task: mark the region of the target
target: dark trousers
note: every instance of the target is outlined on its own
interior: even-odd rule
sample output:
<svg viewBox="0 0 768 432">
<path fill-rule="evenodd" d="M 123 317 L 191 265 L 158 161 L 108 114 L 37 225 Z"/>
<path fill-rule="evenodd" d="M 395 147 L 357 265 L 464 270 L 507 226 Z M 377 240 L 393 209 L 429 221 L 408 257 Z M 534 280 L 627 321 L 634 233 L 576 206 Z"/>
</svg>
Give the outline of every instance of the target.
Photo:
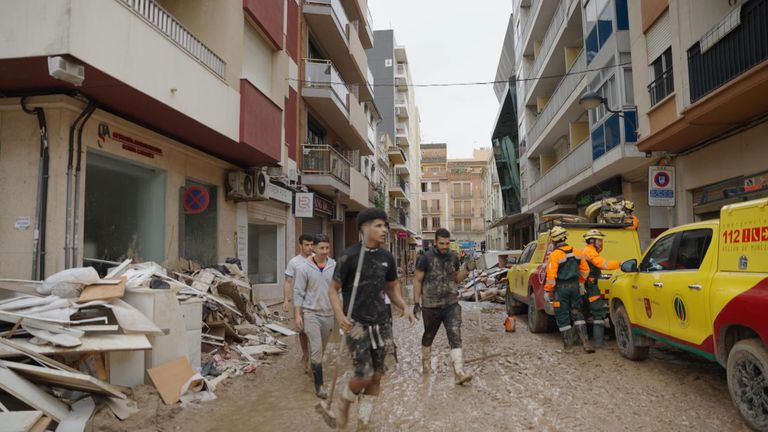
<svg viewBox="0 0 768 432">
<path fill-rule="evenodd" d="M 462 322 L 461 313 L 461 306 L 457 303 L 452 305 L 440 308 L 422 308 L 422 314 L 425 328 L 422 340 L 422 346 L 427 347 L 431 346 L 441 324 L 444 325 L 449 344 L 451 349 L 461 348 L 461 326 Z"/>
</svg>

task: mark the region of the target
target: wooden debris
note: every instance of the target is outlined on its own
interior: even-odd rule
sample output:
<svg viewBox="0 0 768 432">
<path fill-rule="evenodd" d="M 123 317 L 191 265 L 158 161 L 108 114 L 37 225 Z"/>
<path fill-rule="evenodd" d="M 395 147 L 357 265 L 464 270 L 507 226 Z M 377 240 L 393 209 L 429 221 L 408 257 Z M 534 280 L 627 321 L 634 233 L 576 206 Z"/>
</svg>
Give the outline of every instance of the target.
<svg viewBox="0 0 768 432">
<path fill-rule="evenodd" d="M 109 300 L 118 298 L 122 298 L 125 292 L 126 281 L 126 277 L 122 276 L 116 284 L 95 284 L 86 286 L 82 291 L 78 300 L 78 302 L 86 302 L 98 300 Z"/>
<path fill-rule="evenodd" d="M 8 393 L 30 406 L 41 411 L 58 422 L 64 419 L 70 412 L 69 408 L 66 404 L 55 397 L 49 394 L 9 369 L 0 366 L 0 387 Z"/>
<path fill-rule="evenodd" d="M 297 334 L 298 333 L 294 331 L 280 325 L 272 323 L 273 324 L 268 324 L 264 326 L 275 332 L 282 334 L 286 336 L 292 336 Z"/>
<path fill-rule="evenodd" d="M 148 369 L 147 373 L 158 391 L 163 401 L 168 405 L 174 404 L 180 400 L 182 387 L 196 374 L 186 357 L 180 357 L 153 368 Z"/>
<path fill-rule="evenodd" d="M 105 382 L 86 374 L 52 369 L 15 362 L 0 360 L 1 365 L 34 382 L 39 382 L 51 384 L 60 387 L 83 391 L 96 394 L 121 398 L 127 397 L 118 389 Z"/>
<path fill-rule="evenodd" d="M 41 411 L 16 411 L 12 412 L 4 412 L 0 413 L 0 426 L 4 431 L 23 432 L 27 432 L 42 418 L 43 414 Z"/>
<path fill-rule="evenodd" d="M 92 397 L 88 397 L 75 402 L 72 406 L 71 412 L 64 418 L 60 421 L 56 431 L 59 432 L 83 432 L 95 409 L 95 403 Z"/>
</svg>

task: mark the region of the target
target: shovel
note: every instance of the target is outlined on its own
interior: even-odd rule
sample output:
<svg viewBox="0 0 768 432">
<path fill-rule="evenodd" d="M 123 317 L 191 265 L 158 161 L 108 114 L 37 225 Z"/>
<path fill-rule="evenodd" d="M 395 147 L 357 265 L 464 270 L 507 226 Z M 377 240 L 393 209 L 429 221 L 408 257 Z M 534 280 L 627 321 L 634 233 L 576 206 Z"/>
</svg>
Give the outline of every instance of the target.
<svg viewBox="0 0 768 432">
<path fill-rule="evenodd" d="M 332 408 L 341 357 L 343 350 L 340 346 L 336 358 L 331 387 L 327 401 L 320 401 L 315 407 L 316 411 L 322 415 L 324 420 L 329 427 L 336 429 L 336 416 Z M 351 319 L 352 312 L 360 279 L 367 242 L 367 231 L 364 231 L 360 254 L 359 255 L 350 300 L 350 304 L 346 316 L 347 320 Z"/>
</svg>

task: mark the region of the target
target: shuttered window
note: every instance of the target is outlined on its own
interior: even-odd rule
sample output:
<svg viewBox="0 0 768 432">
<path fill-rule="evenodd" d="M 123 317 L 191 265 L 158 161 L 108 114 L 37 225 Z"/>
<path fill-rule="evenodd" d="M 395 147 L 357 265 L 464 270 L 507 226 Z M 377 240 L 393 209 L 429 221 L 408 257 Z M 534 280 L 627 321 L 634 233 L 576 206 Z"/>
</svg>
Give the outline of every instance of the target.
<svg viewBox="0 0 768 432">
<path fill-rule="evenodd" d="M 671 33 L 669 13 L 668 11 L 661 15 L 658 19 L 648 30 L 646 33 L 646 39 L 648 60 L 647 63 L 650 64 L 660 56 L 665 50 L 671 46 Z"/>
</svg>

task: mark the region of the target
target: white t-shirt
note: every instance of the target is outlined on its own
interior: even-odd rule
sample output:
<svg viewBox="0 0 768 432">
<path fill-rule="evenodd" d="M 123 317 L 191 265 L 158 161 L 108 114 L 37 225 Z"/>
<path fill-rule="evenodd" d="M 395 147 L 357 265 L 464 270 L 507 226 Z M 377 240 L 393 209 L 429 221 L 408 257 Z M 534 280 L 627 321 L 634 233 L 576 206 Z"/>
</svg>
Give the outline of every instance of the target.
<svg viewBox="0 0 768 432">
<path fill-rule="evenodd" d="M 284 273 L 285 277 L 295 278 L 296 272 L 300 265 L 304 264 L 307 261 L 308 257 L 305 257 L 300 254 L 291 259 L 288 264 Z"/>
</svg>

